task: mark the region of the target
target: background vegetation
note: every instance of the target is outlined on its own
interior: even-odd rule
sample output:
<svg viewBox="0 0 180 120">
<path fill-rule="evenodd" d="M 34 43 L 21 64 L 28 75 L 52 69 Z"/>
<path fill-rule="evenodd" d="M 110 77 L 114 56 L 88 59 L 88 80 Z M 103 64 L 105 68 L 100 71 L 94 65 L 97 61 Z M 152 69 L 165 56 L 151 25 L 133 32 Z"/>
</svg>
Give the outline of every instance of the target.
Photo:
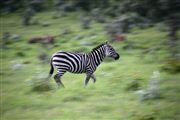
<svg viewBox="0 0 180 120">
<path fill-rule="evenodd" d="M 80 0 L 74 0 L 62 1 L 64 0 L 50 1 L 46 0 L 28 1 L 7 0 L 2 2 L 1 6 L 1 39 L 1 55 L 0 59 L 1 67 L 0 73 L 1 83 L 1 94 L 0 114 L 2 120 L 84 120 L 176 120 L 180 119 L 180 98 L 179 94 L 180 90 L 180 85 L 179 81 L 180 75 L 179 42 L 180 36 L 179 28 L 180 4 L 178 0 L 159 0 L 155 1 L 147 0 L 143 1 L 139 0 Z M 69 51 L 88 52 L 93 48 L 107 40 L 112 42 L 112 46 L 117 50 L 121 57 L 117 62 L 111 59 L 107 59 L 100 65 L 95 73 L 97 80 L 95 84 L 91 81 L 86 88 L 83 87 L 85 74 L 75 74 L 67 73 L 61 78 L 66 88 L 62 88 L 58 89 L 53 79 L 47 82 L 45 79 L 47 77 L 50 67 L 48 63 L 50 55 L 59 50 Z M 36 41 L 38 43 L 30 44 L 33 38 L 45 38 L 46 42 Z M 54 38 L 54 43 L 48 42 L 47 36 Z"/>
</svg>

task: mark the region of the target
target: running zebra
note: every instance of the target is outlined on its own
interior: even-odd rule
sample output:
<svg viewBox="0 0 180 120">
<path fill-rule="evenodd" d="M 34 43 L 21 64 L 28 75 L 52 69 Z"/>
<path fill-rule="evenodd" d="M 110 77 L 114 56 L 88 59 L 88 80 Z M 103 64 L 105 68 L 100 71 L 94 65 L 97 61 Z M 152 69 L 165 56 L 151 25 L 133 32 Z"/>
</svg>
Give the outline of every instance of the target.
<svg viewBox="0 0 180 120">
<path fill-rule="evenodd" d="M 90 53 L 80 53 L 66 52 L 60 51 L 53 54 L 50 63 L 51 67 L 49 75 L 50 78 L 52 75 L 54 70 L 53 65 L 57 68 L 57 73 L 54 77 L 55 80 L 58 85 L 58 88 L 61 84 L 64 88 L 64 86 L 60 79 L 63 74 L 68 71 L 68 72 L 75 73 L 86 73 L 85 86 L 89 83 L 87 82 L 92 78 L 95 84 L 96 80 L 96 79 L 94 75 L 93 74 L 95 71 L 97 67 L 103 60 L 106 56 L 114 58 L 116 60 L 120 59 L 119 58 L 119 55 L 110 44 L 106 42 L 100 45 L 93 49 L 92 50 Z"/>
</svg>

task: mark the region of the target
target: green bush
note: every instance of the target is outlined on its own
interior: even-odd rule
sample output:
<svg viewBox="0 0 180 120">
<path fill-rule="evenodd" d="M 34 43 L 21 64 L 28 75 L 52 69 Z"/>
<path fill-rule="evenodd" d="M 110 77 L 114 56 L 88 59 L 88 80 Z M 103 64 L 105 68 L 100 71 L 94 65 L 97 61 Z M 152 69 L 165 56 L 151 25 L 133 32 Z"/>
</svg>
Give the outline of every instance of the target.
<svg viewBox="0 0 180 120">
<path fill-rule="evenodd" d="M 49 91 L 53 89 L 47 78 L 44 74 L 40 73 L 42 74 L 39 74 L 35 76 L 34 76 L 30 79 L 30 83 L 32 87 L 32 91 L 39 92 L 44 92 Z"/>
<path fill-rule="evenodd" d="M 161 70 L 171 73 L 175 73 L 173 74 L 178 73 L 180 72 L 180 59 L 172 58 L 171 59 L 167 59 L 163 65 L 161 66 Z"/>
<path fill-rule="evenodd" d="M 35 83 L 32 87 L 32 91 L 40 92 L 44 92 L 52 90 L 52 86 L 47 82 L 44 81 L 44 82 Z"/>
<path fill-rule="evenodd" d="M 133 80 L 129 82 L 126 86 L 126 90 L 131 90 L 136 91 L 134 90 L 139 90 L 140 86 L 140 84 L 138 80 Z"/>
</svg>

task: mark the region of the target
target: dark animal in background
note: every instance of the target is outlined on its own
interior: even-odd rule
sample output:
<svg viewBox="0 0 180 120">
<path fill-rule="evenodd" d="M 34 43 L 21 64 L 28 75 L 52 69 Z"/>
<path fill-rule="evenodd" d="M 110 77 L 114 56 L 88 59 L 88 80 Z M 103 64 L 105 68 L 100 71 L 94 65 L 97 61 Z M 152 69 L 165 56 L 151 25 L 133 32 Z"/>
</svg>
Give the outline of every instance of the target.
<svg viewBox="0 0 180 120">
<path fill-rule="evenodd" d="M 115 35 L 114 37 L 114 41 L 120 42 L 125 40 L 125 36 L 121 35 Z"/>
<path fill-rule="evenodd" d="M 60 79 L 63 74 L 68 71 L 68 72 L 77 73 L 86 73 L 85 86 L 87 85 L 91 77 L 94 81 L 95 83 L 96 79 L 95 76 L 93 74 L 95 71 L 98 65 L 102 62 L 105 57 L 111 57 L 117 60 L 119 59 L 119 55 L 111 45 L 107 43 L 103 43 L 95 48 L 89 53 L 81 53 L 65 52 L 61 51 L 57 52 L 52 55 L 50 63 L 51 67 L 49 75 L 49 79 L 51 77 L 54 71 L 53 64 L 57 69 L 57 73 L 54 77 L 55 80 L 59 87 L 61 84 L 64 88 L 64 86 Z"/>
<path fill-rule="evenodd" d="M 55 36 L 45 36 L 41 37 L 34 37 L 32 38 L 27 42 L 32 44 L 35 43 L 40 43 L 49 44 L 53 44 L 55 39 Z"/>
</svg>

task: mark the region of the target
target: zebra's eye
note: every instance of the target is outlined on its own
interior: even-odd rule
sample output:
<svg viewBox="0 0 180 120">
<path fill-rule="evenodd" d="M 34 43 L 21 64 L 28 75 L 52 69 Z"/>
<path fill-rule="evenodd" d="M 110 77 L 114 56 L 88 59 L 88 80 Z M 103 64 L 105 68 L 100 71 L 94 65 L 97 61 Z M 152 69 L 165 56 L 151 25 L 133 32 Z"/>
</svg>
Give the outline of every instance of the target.
<svg viewBox="0 0 180 120">
<path fill-rule="evenodd" d="M 110 48 L 111 51 L 113 51 L 113 48 Z"/>
</svg>

